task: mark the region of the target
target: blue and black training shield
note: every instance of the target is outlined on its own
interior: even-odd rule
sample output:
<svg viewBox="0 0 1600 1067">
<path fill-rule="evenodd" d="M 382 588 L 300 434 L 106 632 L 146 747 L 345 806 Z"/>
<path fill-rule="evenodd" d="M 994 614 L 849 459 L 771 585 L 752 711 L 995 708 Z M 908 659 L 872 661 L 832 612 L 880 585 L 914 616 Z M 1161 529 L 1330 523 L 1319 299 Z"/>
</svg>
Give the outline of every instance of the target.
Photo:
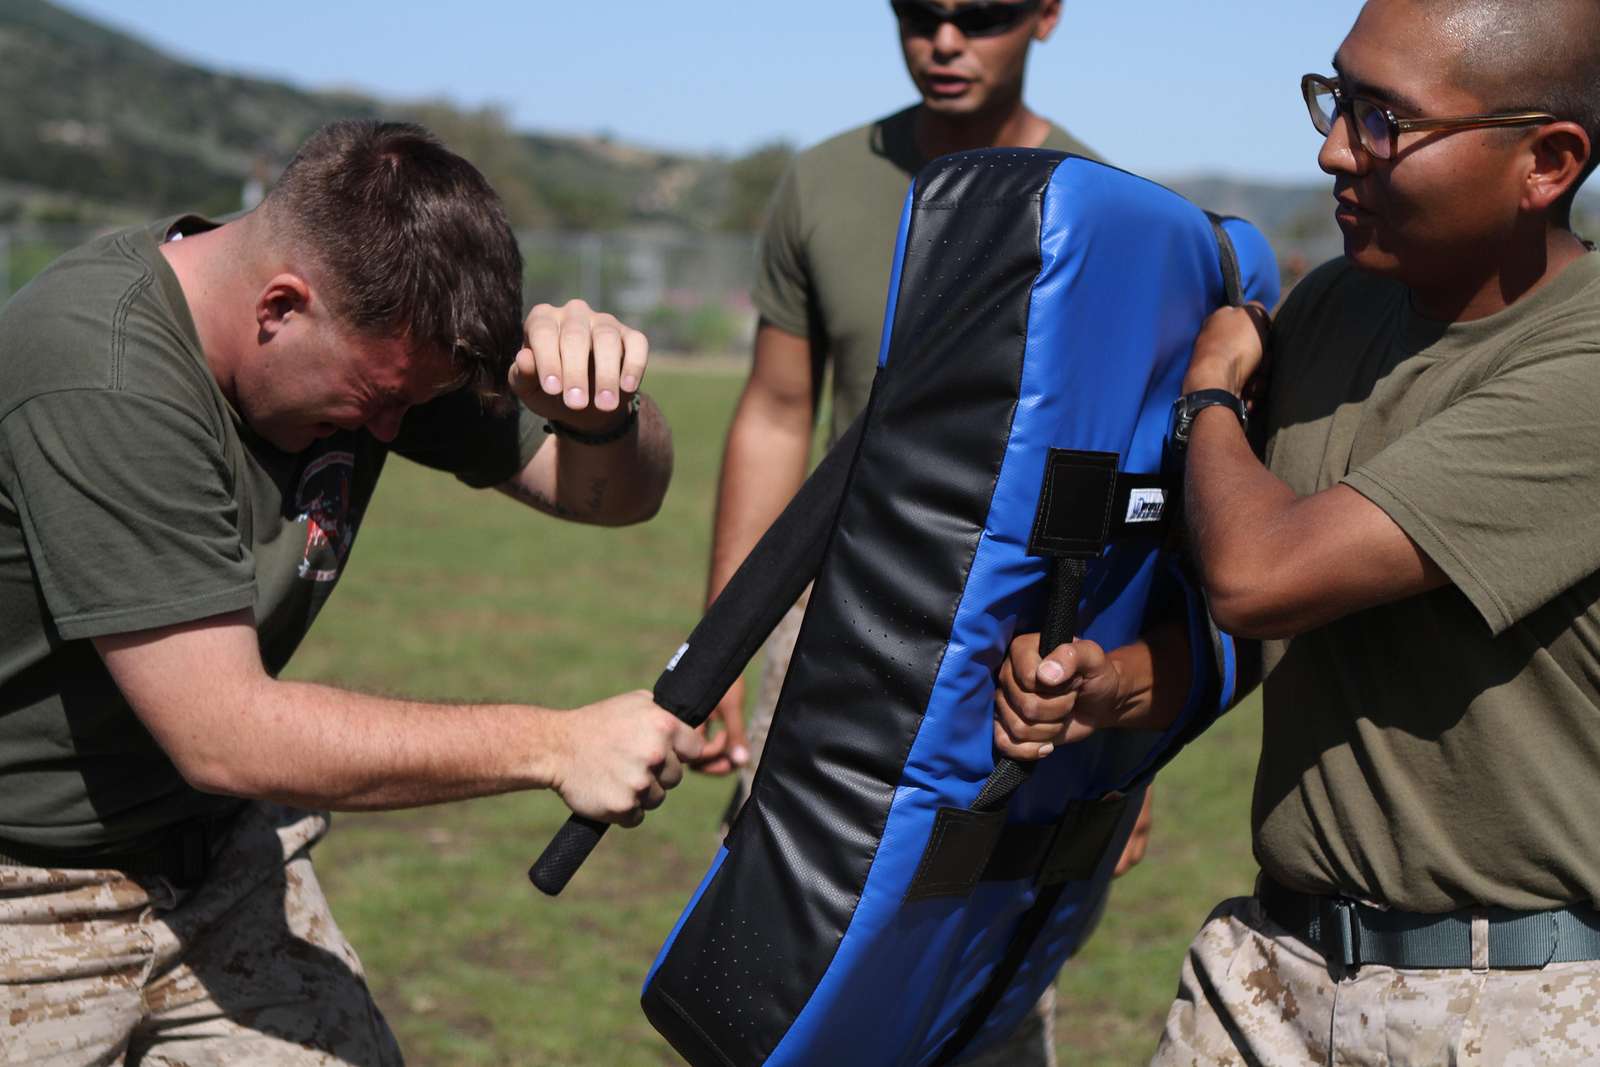
<svg viewBox="0 0 1600 1067">
<path fill-rule="evenodd" d="M 1201 322 L 1221 304 L 1277 301 L 1276 265 L 1263 237 L 1243 221 L 1215 219 L 1164 187 L 1105 165 L 1048 151 L 988 150 L 940 158 L 917 176 L 902 216 L 877 377 L 868 407 L 755 550 L 657 683 L 657 701 L 692 723 L 701 721 L 808 581 L 816 582 L 750 797 L 647 977 L 642 1002 L 653 1025 L 696 1067 L 815 1064 L 914 1067 L 958 1062 L 1009 1034 L 1091 929 L 1150 777 L 1233 700 L 1233 656 L 1169 546 L 1179 487 L 1163 452 L 1169 415 Z M 1027 769 L 997 758 L 992 743 L 996 676 L 1013 634 L 1043 630 L 1047 646 L 1080 634 L 1112 649 L 1169 619 L 1189 626 L 1193 685 L 1181 716 L 1164 732 L 1101 731 Z"/>
</svg>

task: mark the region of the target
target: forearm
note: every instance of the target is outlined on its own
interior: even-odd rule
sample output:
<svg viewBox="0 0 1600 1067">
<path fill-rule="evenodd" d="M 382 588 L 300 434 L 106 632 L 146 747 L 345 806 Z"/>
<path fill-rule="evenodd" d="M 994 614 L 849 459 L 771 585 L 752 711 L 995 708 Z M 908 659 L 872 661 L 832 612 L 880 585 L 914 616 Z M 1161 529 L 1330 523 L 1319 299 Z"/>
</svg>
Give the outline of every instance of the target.
<svg viewBox="0 0 1600 1067">
<path fill-rule="evenodd" d="M 714 599 L 774 520 L 782 512 L 804 481 L 811 443 L 812 423 L 810 404 L 766 404 L 747 390 L 739 405 L 729 431 L 720 475 L 707 588 L 707 603 Z"/>
<path fill-rule="evenodd" d="M 350 810 L 401 808 L 558 784 L 568 745 L 563 717 L 572 713 L 521 705 L 445 705 L 380 697 L 316 684 L 277 681 L 264 675 L 224 698 L 232 708 L 225 727 L 190 736 L 183 744 L 165 744 L 169 752 L 181 754 L 180 769 L 191 783 L 204 791 L 272 800 L 304 807 Z"/>
<path fill-rule="evenodd" d="M 1259 639 L 1292 637 L 1361 610 L 1423 593 L 1447 584 L 1448 578 L 1380 507 L 1342 483 L 1301 496 L 1257 460 L 1234 413 L 1221 405 L 1199 410 L 1191 428 L 1186 458 L 1185 503 L 1190 539 L 1215 622 L 1230 634 Z M 1241 395 L 1258 368 L 1265 344 L 1265 314 L 1259 306 L 1220 309 L 1204 325 L 1182 387 L 1184 394 L 1213 388 Z"/>
<path fill-rule="evenodd" d="M 638 418 L 633 428 L 617 440 L 601 444 L 588 444 L 553 434 L 519 475 L 498 487 L 506 494 L 540 510 L 567 520 L 600 525 L 625 525 L 644 521 L 657 513 L 670 482 L 673 465 L 671 432 L 654 401 L 641 394 Z"/>
<path fill-rule="evenodd" d="M 1189 540 L 1213 616 L 1223 628 L 1234 632 L 1274 623 L 1269 608 L 1274 597 L 1272 591 L 1284 583 L 1277 571 L 1285 560 L 1294 558 L 1293 544 L 1283 544 L 1283 530 L 1299 498 L 1290 488 L 1267 470 L 1255 456 L 1234 413 L 1219 405 L 1201 410 L 1192 427 L 1185 468 L 1185 511 Z"/>
<path fill-rule="evenodd" d="M 644 689 L 620 694 L 567 713 L 528 705 L 446 705 L 373 696 L 320 685 L 277 681 L 264 672 L 251 612 L 247 609 L 162 628 L 94 638 L 94 645 L 130 706 L 187 781 L 201 791 L 277 800 L 304 806 L 355 810 L 404 807 L 529 788 L 553 788 L 571 808 L 589 817 L 635 824 L 681 775 L 676 760 L 698 758 L 701 745 L 692 730 L 656 705 Z"/>
<path fill-rule="evenodd" d="M 1446 584 L 1447 578 L 1380 508 L 1343 483 L 1307 496 L 1298 495 L 1255 459 L 1233 414 L 1218 406 L 1200 411 L 1191 436 L 1186 475 L 1186 504 L 1190 537 L 1213 618 L 1222 629 L 1239 636 L 1260 639 L 1289 638 L 1369 607 L 1415 595 Z"/>
</svg>

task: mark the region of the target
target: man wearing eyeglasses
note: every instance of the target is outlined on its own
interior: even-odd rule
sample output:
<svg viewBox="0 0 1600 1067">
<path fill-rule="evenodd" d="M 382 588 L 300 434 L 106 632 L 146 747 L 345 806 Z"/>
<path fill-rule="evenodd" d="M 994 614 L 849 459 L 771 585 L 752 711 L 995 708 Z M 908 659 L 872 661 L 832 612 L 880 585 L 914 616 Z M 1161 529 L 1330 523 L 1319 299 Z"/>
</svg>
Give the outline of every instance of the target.
<svg viewBox="0 0 1600 1067">
<path fill-rule="evenodd" d="M 1251 822 L 1261 875 L 1255 896 L 1223 902 L 1202 928 L 1187 959 L 1155 1064 L 1594 1064 L 1600 1056 L 1600 598 L 1600 259 L 1570 228 L 1571 207 L 1600 135 L 1600 6 L 1590 0 L 1369 0 L 1334 59 L 1332 76 L 1306 76 L 1302 86 L 1333 189 L 1346 255 L 1308 276 L 1271 323 L 1265 466 L 1246 443 L 1240 394 L 1261 365 L 1264 312 L 1220 311 L 1198 339 L 1178 416 L 1187 432 L 1186 503 L 1191 543 L 1219 626 L 1263 641 L 1265 726 Z M 1056 737 L 1048 724 L 1064 714 L 1084 725 L 1155 725 L 1167 712 L 1139 696 L 1163 670 L 1161 650 L 1077 648 L 1046 669 L 1021 647 L 1008 664 L 998 732 L 1015 755 Z"/>
<path fill-rule="evenodd" d="M 866 404 L 877 362 L 885 299 L 901 207 L 911 178 L 927 161 L 950 152 L 994 146 L 1042 147 L 1093 156 L 1082 143 L 1028 107 L 1023 98 L 1025 68 L 1033 43 L 1047 41 L 1061 18 L 1061 0 L 894 0 L 893 8 L 906 67 L 922 100 L 914 106 L 832 138 L 800 154 L 784 177 L 770 207 L 752 296 L 760 314 L 752 368 L 728 435 L 722 470 L 707 596 L 713 599 L 805 478 L 825 367 L 833 370 L 830 444 Z M 712 773 L 741 772 L 748 786 L 799 626 L 799 605 L 768 642 L 763 684 L 752 715 L 749 743 L 743 725 L 743 684 L 737 682 L 715 712 L 725 731 L 710 741 L 699 768 Z M 1029 1052 L 1006 1049 L 1004 1063 L 1048 1063 L 1048 1033 L 1028 1039 Z"/>
</svg>

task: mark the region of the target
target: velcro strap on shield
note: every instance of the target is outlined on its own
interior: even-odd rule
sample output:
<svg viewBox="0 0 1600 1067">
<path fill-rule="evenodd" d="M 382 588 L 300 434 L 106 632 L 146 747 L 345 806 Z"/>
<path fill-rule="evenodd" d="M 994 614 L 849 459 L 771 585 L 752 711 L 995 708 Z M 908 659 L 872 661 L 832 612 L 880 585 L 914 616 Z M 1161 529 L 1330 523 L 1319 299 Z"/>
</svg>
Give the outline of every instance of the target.
<svg viewBox="0 0 1600 1067">
<path fill-rule="evenodd" d="M 1118 793 L 1100 799 L 1076 801 L 1068 805 L 1059 821 L 1046 824 L 1006 823 L 1004 810 L 984 812 L 942 807 L 936 817 L 934 830 L 905 898 L 908 903 L 923 899 L 966 895 L 981 881 L 1036 880 L 1039 885 L 1048 886 L 1092 877 L 1115 835 L 1130 801 L 1128 796 Z"/>
<path fill-rule="evenodd" d="M 1167 481 L 1159 474 L 1137 474 L 1118 471 L 1119 459 L 1117 453 L 1062 449 L 1050 449 L 1038 507 L 1030 536 L 1029 551 L 1031 555 L 1083 559 L 1096 559 L 1108 544 L 1129 536 L 1161 536 L 1169 524 Z"/>
</svg>

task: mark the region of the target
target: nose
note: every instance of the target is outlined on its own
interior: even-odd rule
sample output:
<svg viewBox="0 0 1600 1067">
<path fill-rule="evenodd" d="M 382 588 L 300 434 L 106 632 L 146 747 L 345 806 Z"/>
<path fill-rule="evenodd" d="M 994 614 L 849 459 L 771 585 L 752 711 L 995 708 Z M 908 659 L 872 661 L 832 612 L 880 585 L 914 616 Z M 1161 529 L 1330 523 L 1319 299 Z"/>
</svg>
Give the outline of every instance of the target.
<svg viewBox="0 0 1600 1067">
<path fill-rule="evenodd" d="M 1317 161 L 1321 170 L 1330 175 L 1346 174 L 1357 175 L 1363 174 L 1370 168 L 1371 160 L 1370 154 L 1356 142 L 1352 116 L 1342 109 L 1336 113 L 1331 127 L 1317 155 Z"/>
<path fill-rule="evenodd" d="M 943 58 L 960 54 L 967 45 L 966 37 L 954 23 L 947 21 L 940 23 L 933 36 L 932 43 L 935 54 Z"/>
</svg>

